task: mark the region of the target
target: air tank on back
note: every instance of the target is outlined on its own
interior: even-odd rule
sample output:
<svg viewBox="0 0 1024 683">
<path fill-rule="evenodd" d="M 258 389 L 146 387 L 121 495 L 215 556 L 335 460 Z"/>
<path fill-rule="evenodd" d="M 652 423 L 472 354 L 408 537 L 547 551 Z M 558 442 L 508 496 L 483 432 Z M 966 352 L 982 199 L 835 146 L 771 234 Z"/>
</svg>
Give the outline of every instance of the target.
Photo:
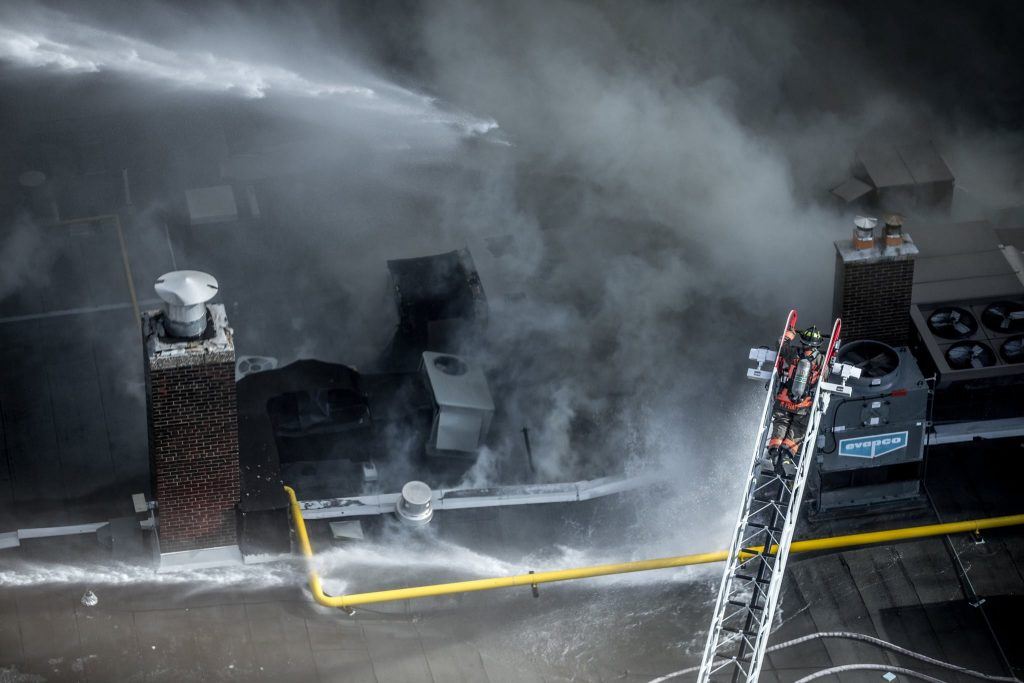
<svg viewBox="0 0 1024 683">
<path fill-rule="evenodd" d="M 798 362 L 792 385 L 792 390 L 791 392 L 793 400 L 801 399 L 804 395 L 810 378 L 811 370 L 811 363 L 809 359 L 803 358 Z"/>
</svg>

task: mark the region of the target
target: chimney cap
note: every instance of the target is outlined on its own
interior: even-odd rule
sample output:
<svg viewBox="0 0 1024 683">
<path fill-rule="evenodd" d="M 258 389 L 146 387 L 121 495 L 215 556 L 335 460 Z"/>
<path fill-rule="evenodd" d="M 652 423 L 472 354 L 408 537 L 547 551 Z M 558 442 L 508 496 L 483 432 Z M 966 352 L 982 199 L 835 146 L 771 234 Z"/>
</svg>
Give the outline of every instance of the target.
<svg viewBox="0 0 1024 683">
<path fill-rule="evenodd" d="M 188 270 L 181 270 L 167 273 L 159 277 L 154 286 L 155 292 L 165 302 L 173 306 L 193 306 L 205 303 L 216 295 L 219 287 L 216 279 L 210 274 L 198 271 Z"/>
<path fill-rule="evenodd" d="M 888 213 L 883 215 L 884 221 L 886 226 L 898 227 L 902 227 L 904 218 L 901 214 L 895 213 Z"/>
<path fill-rule="evenodd" d="M 854 220 L 854 226 L 863 230 L 873 230 L 878 222 L 877 218 L 866 216 L 857 216 Z"/>
</svg>

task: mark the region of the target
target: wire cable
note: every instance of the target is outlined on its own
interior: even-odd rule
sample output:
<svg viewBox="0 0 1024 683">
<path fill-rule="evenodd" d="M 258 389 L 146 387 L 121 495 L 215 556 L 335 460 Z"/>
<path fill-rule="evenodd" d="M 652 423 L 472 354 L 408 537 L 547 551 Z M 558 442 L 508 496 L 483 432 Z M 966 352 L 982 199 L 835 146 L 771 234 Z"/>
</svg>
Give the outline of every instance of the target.
<svg viewBox="0 0 1024 683">
<path fill-rule="evenodd" d="M 908 677 L 915 678 L 931 683 L 947 683 L 941 679 L 905 668 L 881 664 L 853 664 L 832 667 L 814 673 L 799 679 L 794 683 L 806 683 L 810 681 L 830 675 L 848 671 L 870 670 L 879 671 L 890 672 L 894 674 L 901 674 Z"/>
<path fill-rule="evenodd" d="M 943 668 L 965 675 L 985 680 L 1007 683 L 1022 683 L 1016 677 L 985 674 L 954 664 L 935 659 L 926 655 L 918 653 L 869 635 L 842 631 L 831 631 L 829 632 L 818 632 L 799 637 L 767 648 L 766 654 L 781 650 L 813 640 L 825 638 L 841 638 L 861 641 Z M 648 683 L 662 683 L 682 675 L 698 670 L 700 666 L 694 666 L 664 675 Z M 895 667 L 890 667 L 886 670 L 896 671 Z"/>
</svg>

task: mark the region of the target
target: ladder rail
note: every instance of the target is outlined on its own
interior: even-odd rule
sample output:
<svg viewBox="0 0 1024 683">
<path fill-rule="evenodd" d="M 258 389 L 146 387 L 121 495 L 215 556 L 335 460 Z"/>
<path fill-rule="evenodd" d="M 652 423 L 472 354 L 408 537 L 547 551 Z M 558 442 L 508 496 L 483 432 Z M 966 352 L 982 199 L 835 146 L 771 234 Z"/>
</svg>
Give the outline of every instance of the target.
<svg viewBox="0 0 1024 683">
<path fill-rule="evenodd" d="M 745 489 L 732 539 L 698 676 L 698 683 L 707 683 L 712 676 L 726 669 L 730 670 L 732 682 L 755 683 L 760 673 L 779 600 L 790 548 L 797 523 L 822 417 L 830 402 L 829 390 L 824 390 L 822 384 L 831 371 L 831 362 L 840 327 L 837 319 L 819 378 L 814 387 L 807 424 L 799 452 L 797 468 L 792 477 L 764 468 L 762 458 L 773 419 L 774 399 L 780 377 L 778 361 L 770 377 Z"/>
<path fill-rule="evenodd" d="M 708 681 L 711 674 L 723 667 L 713 668 L 714 653 L 719 649 L 720 628 L 726 596 L 732 583 L 733 571 L 732 564 L 738 556 L 746 526 L 745 522 L 748 517 L 752 494 L 757 485 L 759 465 L 766 440 L 766 433 L 771 423 L 770 417 L 779 374 L 777 363 L 772 372 L 762 410 L 761 423 L 753 446 L 752 463 L 748 476 L 742 501 L 733 531 L 727 563 L 727 569 L 723 574 L 716 603 L 716 610 L 710 633 L 706 644 L 698 681 Z"/>
<path fill-rule="evenodd" d="M 756 682 L 761 670 L 771 630 L 771 625 L 781 592 L 788 557 L 799 516 L 813 452 L 816 447 L 821 418 L 827 410 L 830 400 L 829 393 L 822 392 L 820 380 L 815 390 L 816 394 L 812 406 L 811 421 L 802 446 L 790 504 L 776 555 L 776 565 L 768 591 L 764 611 L 766 626 L 759 630 L 751 669 L 748 673 L 747 679 L 748 683 Z"/>
</svg>

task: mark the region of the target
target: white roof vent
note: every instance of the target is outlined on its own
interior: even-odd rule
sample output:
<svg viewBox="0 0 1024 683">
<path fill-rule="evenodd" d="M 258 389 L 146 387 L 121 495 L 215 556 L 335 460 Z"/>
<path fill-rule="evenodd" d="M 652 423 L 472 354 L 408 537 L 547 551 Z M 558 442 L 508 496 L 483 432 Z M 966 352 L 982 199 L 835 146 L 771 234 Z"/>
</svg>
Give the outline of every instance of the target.
<svg viewBox="0 0 1024 683">
<path fill-rule="evenodd" d="M 154 288 L 157 294 L 164 302 L 164 328 L 167 335 L 179 338 L 190 339 L 200 337 L 205 331 L 207 323 L 206 314 L 206 303 L 218 293 L 218 282 L 212 275 L 198 271 L 183 270 L 167 273 L 158 278 Z"/>
<path fill-rule="evenodd" d="M 396 512 L 402 521 L 413 526 L 421 526 L 427 524 L 431 521 L 433 512 L 432 502 L 433 494 L 428 485 L 420 481 L 410 481 L 403 486 L 400 496 L 396 503 Z"/>
<path fill-rule="evenodd" d="M 447 451 L 475 453 L 487 436 L 495 408 L 485 375 L 480 367 L 456 356 L 432 352 L 423 352 L 422 363 L 436 408 L 430 439 L 428 443 L 428 452 Z"/>
</svg>

